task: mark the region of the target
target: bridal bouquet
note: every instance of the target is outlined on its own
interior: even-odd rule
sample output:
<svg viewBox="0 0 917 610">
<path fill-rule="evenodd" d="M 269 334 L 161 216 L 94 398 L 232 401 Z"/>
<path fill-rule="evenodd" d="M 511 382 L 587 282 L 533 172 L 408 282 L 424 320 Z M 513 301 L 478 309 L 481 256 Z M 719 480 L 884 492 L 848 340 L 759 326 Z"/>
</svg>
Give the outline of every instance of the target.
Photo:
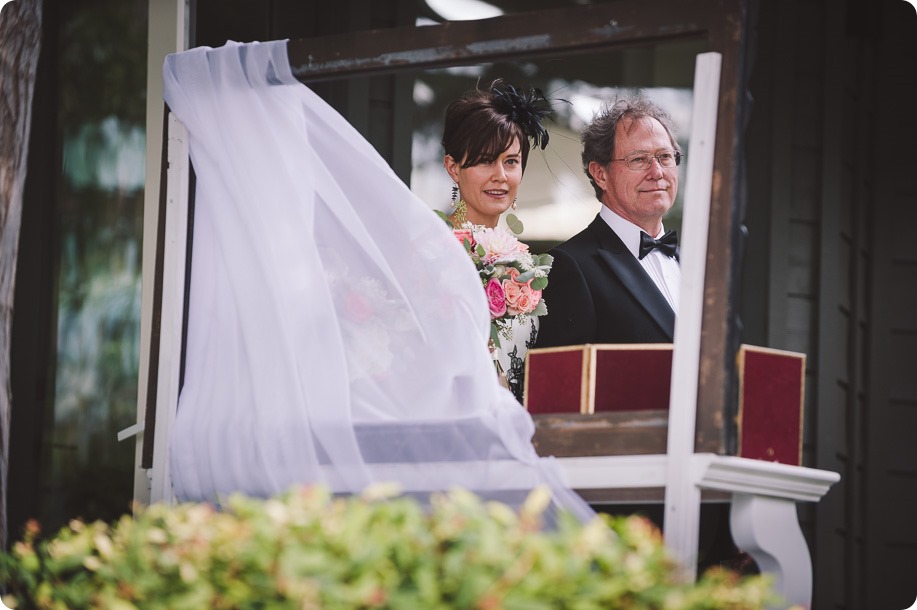
<svg viewBox="0 0 917 610">
<path fill-rule="evenodd" d="M 547 254 L 535 255 L 529 252 L 528 246 L 518 240 L 516 236 L 503 227 L 489 228 L 467 222 L 453 229 L 454 234 L 471 258 L 477 269 L 486 294 L 491 316 L 491 338 L 494 348 L 500 348 L 502 338 L 509 340 L 512 332 L 511 325 L 512 320 L 519 317 L 544 315 L 548 312 L 541 293 L 548 283 L 548 275 L 554 258 Z"/>
</svg>

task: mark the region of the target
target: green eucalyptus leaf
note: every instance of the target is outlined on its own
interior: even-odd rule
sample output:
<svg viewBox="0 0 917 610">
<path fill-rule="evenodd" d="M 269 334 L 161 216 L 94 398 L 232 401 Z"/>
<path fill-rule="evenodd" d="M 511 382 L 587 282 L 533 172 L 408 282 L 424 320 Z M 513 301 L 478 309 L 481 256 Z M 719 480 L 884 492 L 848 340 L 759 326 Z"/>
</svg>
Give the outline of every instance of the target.
<svg viewBox="0 0 917 610">
<path fill-rule="evenodd" d="M 434 210 L 434 213 L 438 215 L 447 225 L 451 229 L 455 229 L 454 225 L 447 214 L 439 210 Z"/>
<path fill-rule="evenodd" d="M 553 265 L 554 257 L 546 252 L 542 254 L 534 255 L 533 257 L 534 263 L 536 266 L 544 268 L 547 267 L 548 269 Z"/>
<path fill-rule="evenodd" d="M 498 325 L 494 322 L 491 322 L 490 329 L 490 337 L 494 344 L 494 348 L 501 348 L 500 334 Z"/>
<path fill-rule="evenodd" d="M 530 270 L 525 272 L 518 275 L 516 281 L 520 283 L 525 283 L 534 278 L 535 276 L 535 270 Z"/>
<path fill-rule="evenodd" d="M 533 290 L 543 290 L 548 284 L 548 277 L 537 277 L 532 280 L 530 285 Z"/>
<path fill-rule="evenodd" d="M 524 231 L 524 226 L 520 219 L 513 213 L 506 214 L 505 220 L 506 224 L 510 231 L 516 235 L 520 235 Z"/>
<path fill-rule="evenodd" d="M 544 299 L 541 299 L 535 308 L 530 315 L 535 316 L 542 316 L 547 315 L 547 308 Z"/>
</svg>

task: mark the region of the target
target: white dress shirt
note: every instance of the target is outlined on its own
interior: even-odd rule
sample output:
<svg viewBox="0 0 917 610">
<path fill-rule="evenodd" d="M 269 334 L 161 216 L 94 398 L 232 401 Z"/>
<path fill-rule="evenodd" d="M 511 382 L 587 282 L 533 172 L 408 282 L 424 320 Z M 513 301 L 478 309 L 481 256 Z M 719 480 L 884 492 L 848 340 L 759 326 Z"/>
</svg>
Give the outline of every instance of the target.
<svg viewBox="0 0 917 610">
<path fill-rule="evenodd" d="M 680 291 L 680 268 L 678 262 L 675 258 L 664 255 L 658 249 L 654 249 L 641 260 L 639 254 L 641 228 L 620 216 L 603 204 L 600 211 L 600 216 L 618 236 L 648 274 L 677 315 Z M 664 226 L 656 236 L 650 236 L 656 239 L 661 238 L 665 231 Z"/>
</svg>

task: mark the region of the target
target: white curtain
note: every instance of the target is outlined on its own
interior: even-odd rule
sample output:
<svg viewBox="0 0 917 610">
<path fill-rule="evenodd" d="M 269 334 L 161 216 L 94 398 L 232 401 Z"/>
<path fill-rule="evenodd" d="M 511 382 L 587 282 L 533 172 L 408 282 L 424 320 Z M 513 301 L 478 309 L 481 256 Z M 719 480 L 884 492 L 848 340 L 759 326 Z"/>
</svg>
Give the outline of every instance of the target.
<svg viewBox="0 0 917 610">
<path fill-rule="evenodd" d="M 489 316 L 480 282 L 464 251 L 438 217 L 406 187 L 371 146 L 345 120 L 291 74 L 284 41 L 200 48 L 169 56 L 164 64 L 165 101 L 189 131 L 191 158 L 197 176 L 185 379 L 171 441 L 172 478 L 178 499 L 213 500 L 234 490 L 266 497 L 296 484 L 322 482 L 341 492 L 357 492 L 373 481 L 399 481 L 406 490 L 421 493 L 458 485 L 492 497 L 523 492 L 542 482 L 552 486 L 556 501 L 584 519 L 591 514 L 588 505 L 562 485 L 554 461 L 538 458 L 530 442 L 534 429 L 531 418 L 497 382 L 486 346 Z"/>
</svg>

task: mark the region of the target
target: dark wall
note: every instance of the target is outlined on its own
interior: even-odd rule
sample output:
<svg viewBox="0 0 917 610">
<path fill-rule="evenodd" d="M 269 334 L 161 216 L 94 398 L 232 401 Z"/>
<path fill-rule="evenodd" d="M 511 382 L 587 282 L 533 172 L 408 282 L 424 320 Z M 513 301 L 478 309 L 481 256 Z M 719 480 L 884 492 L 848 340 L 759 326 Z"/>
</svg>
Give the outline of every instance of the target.
<svg viewBox="0 0 917 610">
<path fill-rule="evenodd" d="M 224 2 L 215 0 L 196 0 L 192 5 L 194 38 L 191 46 L 220 46 L 228 40 L 242 42 L 276 40 L 288 38 L 302 38 L 414 24 L 413 1 L 397 0 L 374 0 L 370 2 L 321 2 L 274 0 L 228 0 Z"/>
<path fill-rule="evenodd" d="M 867 325 L 871 328 L 865 348 L 870 366 L 863 373 L 866 380 L 860 424 L 865 455 L 863 465 L 864 481 L 859 490 L 863 505 L 858 514 L 864 532 L 866 577 L 863 586 L 868 595 L 888 601 L 888 607 L 909 607 L 917 594 L 914 572 L 917 561 L 917 530 L 913 523 L 917 510 L 917 448 L 913 442 L 917 425 L 917 377 L 914 364 L 917 360 L 917 255 L 909 240 L 895 240 L 917 224 L 917 184 L 913 181 L 914 167 L 904 159 L 896 160 L 894 150 L 909 150 L 917 135 L 917 48 L 914 43 L 917 32 L 917 13 L 909 3 L 888 1 L 882 4 L 880 31 L 872 75 L 876 87 L 873 106 L 874 128 L 863 133 L 873 144 L 860 159 L 870 170 L 871 197 L 861 218 L 868 222 L 873 244 Z M 853 108 L 854 116 L 863 109 Z"/>
<path fill-rule="evenodd" d="M 754 99 L 747 136 L 748 235 L 741 299 L 746 341 L 807 353 L 804 464 L 841 473 L 842 479 L 818 505 L 799 508 L 815 563 L 815 608 L 907 608 L 914 602 L 913 566 L 917 564 L 917 541 L 911 521 L 917 510 L 917 453 L 911 441 L 917 420 L 917 388 L 912 363 L 917 361 L 917 262 L 909 248 L 888 238 L 916 222 L 917 190 L 905 176 L 911 169 L 890 151 L 909 146 L 917 132 L 912 110 L 917 107 L 917 56 L 912 40 L 917 32 L 917 12 L 901 0 L 830 2 L 823 0 L 765 0 L 759 3 L 756 55 L 749 87 Z"/>
</svg>

